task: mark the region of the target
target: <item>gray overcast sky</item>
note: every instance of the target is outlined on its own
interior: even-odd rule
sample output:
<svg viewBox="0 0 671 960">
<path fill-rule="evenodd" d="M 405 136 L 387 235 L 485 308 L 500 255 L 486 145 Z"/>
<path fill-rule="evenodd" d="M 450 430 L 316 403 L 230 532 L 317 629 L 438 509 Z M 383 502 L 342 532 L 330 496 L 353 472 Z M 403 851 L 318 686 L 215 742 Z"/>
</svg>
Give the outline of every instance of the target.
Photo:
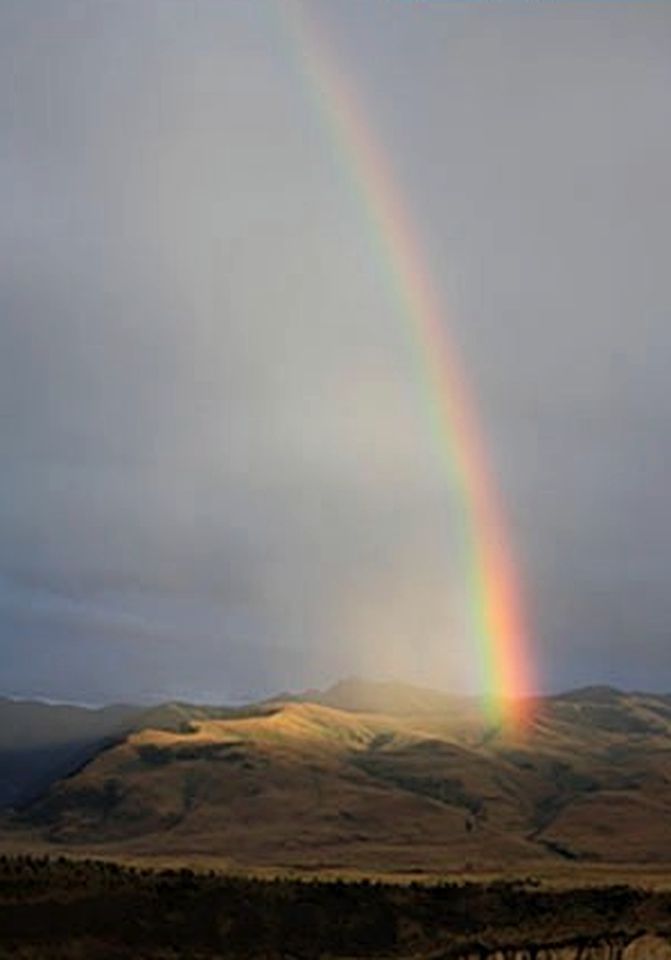
<svg viewBox="0 0 671 960">
<path fill-rule="evenodd" d="M 455 690 L 477 687 L 476 659 L 454 621 L 463 593 L 450 497 L 425 415 L 404 326 L 380 277 L 362 207 L 320 118 L 282 9 L 284 0 L 87 0 L 5 0 L 0 6 L 0 692 L 90 700 L 176 696 L 221 700 L 328 682 L 348 673 L 401 677 Z M 671 690 L 671 408 L 667 386 L 671 356 L 671 4 L 642 2 L 313 0 L 302 9 L 316 20 L 357 91 L 418 224 L 480 407 L 526 582 L 540 680 L 546 690 L 595 681 Z"/>
</svg>

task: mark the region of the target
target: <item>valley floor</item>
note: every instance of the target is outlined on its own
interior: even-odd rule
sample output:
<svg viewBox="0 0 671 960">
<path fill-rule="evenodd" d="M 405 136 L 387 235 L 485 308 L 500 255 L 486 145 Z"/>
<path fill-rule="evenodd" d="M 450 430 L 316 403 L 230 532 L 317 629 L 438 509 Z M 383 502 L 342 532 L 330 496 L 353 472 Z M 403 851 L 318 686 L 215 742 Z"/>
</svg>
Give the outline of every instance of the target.
<svg viewBox="0 0 671 960">
<path fill-rule="evenodd" d="M 182 855 L 129 851 L 123 848 L 116 850 L 108 844 L 83 846 L 50 843 L 35 837 L 30 831 L 23 833 L 12 830 L 0 832 L 0 858 L 13 859 L 25 857 L 55 861 L 63 857 L 73 862 L 94 862 L 117 863 L 121 868 L 158 871 L 169 870 L 191 870 L 200 874 L 214 872 L 222 876 L 263 880 L 332 881 L 427 885 L 458 883 L 488 884 L 502 882 L 529 884 L 551 890 L 575 889 L 609 886 L 628 886 L 647 891 L 671 892 L 671 863 L 634 863 L 582 862 L 578 864 L 545 860 L 516 864 L 467 868 L 462 865 L 453 869 L 432 868 L 428 865 L 406 869 L 394 865 L 393 858 L 384 863 L 385 851 L 379 850 L 379 864 L 370 868 L 354 864 L 335 865 L 315 859 L 307 863 L 259 864 L 242 863 L 216 853 L 186 853 Z"/>
</svg>

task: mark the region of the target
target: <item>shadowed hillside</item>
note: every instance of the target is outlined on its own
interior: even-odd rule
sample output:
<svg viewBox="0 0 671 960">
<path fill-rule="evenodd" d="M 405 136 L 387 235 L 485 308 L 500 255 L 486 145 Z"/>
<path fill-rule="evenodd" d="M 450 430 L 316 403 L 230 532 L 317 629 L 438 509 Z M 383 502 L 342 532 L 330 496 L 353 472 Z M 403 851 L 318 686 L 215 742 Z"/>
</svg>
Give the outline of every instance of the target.
<svg viewBox="0 0 671 960">
<path fill-rule="evenodd" d="M 122 740 L 133 730 L 148 728 L 187 732 L 193 723 L 206 718 L 237 715 L 241 711 L 225 708 L 203 707 L 174 703 L 169 703 L 147 708 L 120 704 L 98 709 L 66 704 L 51 704 L 38 701 L 25 701 L 0 698 L 0 808 L 22 807 L 45 791 L 54 781 L 70 775 L 83 766 L 102 750 Z"/>
<path fill-rule="evenodd" d="M 82 765 L 107 743 L 128 732 L 138 711 L 130 706 L 114 706 L 97 710 L 69 705 L 51 705 L 46 703 L 0 699 L 0 807 L 19 805 L 33 798 L 48 787 L 50 783 Z"/>
</svg>

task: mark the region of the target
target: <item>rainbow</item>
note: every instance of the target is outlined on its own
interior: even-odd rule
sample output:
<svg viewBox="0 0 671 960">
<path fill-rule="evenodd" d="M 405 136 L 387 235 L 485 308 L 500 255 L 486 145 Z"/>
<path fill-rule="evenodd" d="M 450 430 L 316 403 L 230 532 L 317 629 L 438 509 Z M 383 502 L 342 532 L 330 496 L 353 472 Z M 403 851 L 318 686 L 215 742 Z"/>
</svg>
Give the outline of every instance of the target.
<svg viewBox="0 0 671 960">
<path fill-rule="evenodd" d="M 534 689 L 526 621 L 517 569 L 509 541 L 506 520 L 494 474 L 489 466 L 475 404 L 446 321 L 446 311 L 435 288 L 421 244 L 386 155 L 375 136 L 358 94 L 313 18 L 305 13 L 309 5 L 292 0 L 277 0 L 283 25 L 289 32 L 318 113 L 351 180 L 367 219 L 371 242 L 387 280 L 389 297 L 406 319 L 421 384 L 448 484 L 457 502 L 468 591 L 470 628 L 479 658 L 485 706 L 492 721 L 518 726 L 526 716 L 525 697 Z"/>
</svg>

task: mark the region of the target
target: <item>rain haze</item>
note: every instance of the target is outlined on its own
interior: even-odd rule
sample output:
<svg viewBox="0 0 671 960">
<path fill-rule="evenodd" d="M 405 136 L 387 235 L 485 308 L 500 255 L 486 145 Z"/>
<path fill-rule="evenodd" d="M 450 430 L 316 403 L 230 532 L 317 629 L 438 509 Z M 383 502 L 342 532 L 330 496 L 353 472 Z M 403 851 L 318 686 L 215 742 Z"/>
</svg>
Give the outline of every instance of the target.
<svg viewBox="0 0 671 960">
<path fill-rule="evenodd" d="M 191 0 L 92 2 L 5 0 L 0 7 L 0 299 L 0 621 L 1 693 L 93 702 L 176 697 L 220 702 L 329 683 L 349 674 L 401 679 L 457 691 L 478 690 L 478 654 L 459 624 L 465 596 L 457 501 L 441 463 L 441 438 L 431 424 L 406 316 L 378 254 L 361 184 L 292 24 L 288 3 Z M 671 271 L 671 5 L 666 3 L 313 0 L 298 6 L 299 17 L 315 24 L 352 88 L 415 224 L 473 395 L 507 518 L 527 602 L 534 669 L 542 691 L 604 681 L 628 688 L 670 689 L 671 409 L 669 402 Z"/>
</svg>

